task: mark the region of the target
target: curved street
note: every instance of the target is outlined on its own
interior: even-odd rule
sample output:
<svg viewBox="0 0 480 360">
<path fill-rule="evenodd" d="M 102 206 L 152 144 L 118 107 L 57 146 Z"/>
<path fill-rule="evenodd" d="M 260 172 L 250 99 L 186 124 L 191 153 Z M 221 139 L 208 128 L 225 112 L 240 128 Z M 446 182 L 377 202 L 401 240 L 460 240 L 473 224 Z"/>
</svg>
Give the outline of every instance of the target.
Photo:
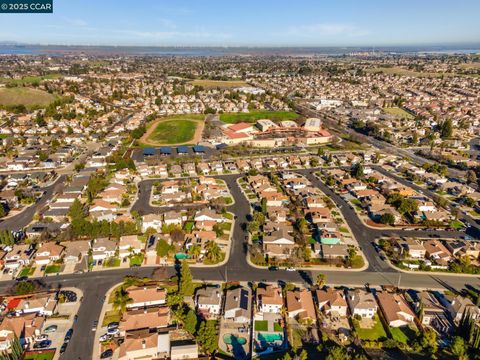
<svg viewBox="0 0 480 360">
<path fill-rule="evenodd" d="M 372 244 L 375 239 L 384 236 L 425 236 L 426 231 L 381 230 L 365 226 L 345 200 L 331 190 L 314 175 L 315 169 L 295 170 L 304 175 L 336 203 L 358 241 L 370 265 L 363 271 L 333 270 L 321 270 L 327 277 L 327 282 L 332 285 L 363 286 L 393 285 L 403 287 L 423 289 L 460 289 L 468 285 L 480 287 L 479 277 L 462 275 L 405 273 L 397 271 L 379 257 Z M 42 278 L 39 282 L 46 287 L 54 289 L 65 287 L 77 287 L 83 291 L 84 297 L 78 314 L 79 318 L 74 331 L 87 335 L 73 337 L 66 351 L 65 358 L 83 360 L 91 359 L 94 339 L 91 330 L 92 323 L 99 317 L 104 297 L 109 288 L 121 282 L 126 275 L 146 277 L 152 276 L 156 267 L 143 267 L 139 268 L 108 270 L 81 274 L 61 275 Z M 237 182 L 241 174 L 214 176 L 225 181 L 235 201 L 228 209 L 237 217 L 233 231 L 231 250 L 226 264 L 216 267 L 191 267 L 192 273 L 195 279 L 202 281 L 269 281 L 304 282 L 306 276 L 313 278 L 318 271 L 289 272 L 284 270 L 273 271 L 252 267 L 247 261 L 246 255 L 247 249 L 244 226 L 250 211 L 250 204 L 243 194 Z M 22 213 L 3 222 L 0 226 L 7 227 L 17 226 L 19 228 L 28 224 L 37 209 L 43 206 L 59 187 L 63 185 L 63 176 L 48 188 L 46 193 L 38 203 Z M 149 205 L 151 187 L 156 180 L 145 180 L 139 183 L 139 196 L 132 208 L 142 214 L 171 210 L 173 208 L 162 208 Z M 435 231 L 426 234 L 433 236 L 459 236 L 464 233 Z M 14 285 L 15 281 L 5 281 L 0 283 L 0 290 L 6 292 Z M 175 271 L 173 267 L 167 267 L 167 275 L 173 275 Z"/>
</svg>

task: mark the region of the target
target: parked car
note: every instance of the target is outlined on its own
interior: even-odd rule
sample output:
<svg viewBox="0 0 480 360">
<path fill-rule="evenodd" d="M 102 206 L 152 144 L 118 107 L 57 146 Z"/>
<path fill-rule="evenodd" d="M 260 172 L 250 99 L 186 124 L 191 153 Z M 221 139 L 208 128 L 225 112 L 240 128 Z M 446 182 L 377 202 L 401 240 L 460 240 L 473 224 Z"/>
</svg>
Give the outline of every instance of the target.
<svg viewBox="0 0 480 360">
<path fill-rule="evenodd" d="M 271 266 L 267 269 L 270 271 L 277 271 L 279 268 L 276 266 Z"/>
<path fill-rule="evenodd" d="M 46 334 L 42 334 L 40 335 L 35 338 L 35 342 L 40 342 L 46 340 L 48 340 L 48 335 Z"/>
<path fill-rule="evenodd" d="M 47 327 L 46 327 L 44 331 L 44 333 L 52 333 L 57 331 L 58 327 L 57 325 L 51 325 Z"/>
<path fill-rule="evenodd" d="M 68 345 L 68 343 L 66 342 L 64 342 L 61 347 L 60 350 L 60 354 L 63 354 L 65 352 Z"/>
<path fill-rule="evenodd" d="M 39 349 L 48 348 L 51 344 L 52 342 L 49 340 L 43 340 L 43 341 L 35 343 L 33 346 L 34 349 Z"/>
<path fill-rule="evenodd" d="M 64 342 L 69 342 L 73 334 L 73 329 L 69 329 L 66 334 L 64 340 Z"/>
<path fill-rule="evenodd" d="M 115 329 L 108 329 L 107 332 L 108 335 L 113 336 L 118 335 L 120 332 L 121 331 L 117 328 L 113 328 Z"/>
<path fill-rule="evenodd" d="M 110 339 L 111 339 L 111 334 L 110 336 L 107 332 L 106 334 L 104 334 L 99 337 L 99 341 L 101 342 L 106 341 Z"/>
<path fill-rule="evenodd" d="M 92 325 L 92 331 L 96 331 L 97 330 L 98 322 L 99 321 L 95 320 Z"/>
<path fill-rule="evenodd" d="M 109 358 L 113 356 L 113 351 L 112 349 L 108 349 L 106 350 L 101 354 L 100 358 L 103 359 Z"/>
<path fill-rule="evenodd" d="M 118 329 L 119 325 L 119 323 L 117 322 L 112 322 L 107 325 L 107 330 L 109 330 Z"/>
</svg>

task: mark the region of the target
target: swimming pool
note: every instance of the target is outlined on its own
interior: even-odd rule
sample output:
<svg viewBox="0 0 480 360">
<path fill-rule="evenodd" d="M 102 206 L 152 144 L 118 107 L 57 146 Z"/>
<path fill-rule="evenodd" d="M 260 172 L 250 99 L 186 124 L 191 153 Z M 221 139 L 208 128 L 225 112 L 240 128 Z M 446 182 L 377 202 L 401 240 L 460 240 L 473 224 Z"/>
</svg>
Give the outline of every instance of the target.
<svg viewBox="0 0 480 360">
<path fill-rule="evenodd" d="M 278 341 L 283 341 L 283 335 L 279 333 L 258 333 L 257 336 L 258 341 L 268 343 L 272 343 Z"/>
<path fill-rule="evenodd" d="M 223 338 L 224 342 L 228 345 L 232 345 L 232 342 L 242 345 L 246 344 L 247 340 L 246 339 L 242 337 L 238 337 L 231 334 L 225 334 Z"/>
</svg>

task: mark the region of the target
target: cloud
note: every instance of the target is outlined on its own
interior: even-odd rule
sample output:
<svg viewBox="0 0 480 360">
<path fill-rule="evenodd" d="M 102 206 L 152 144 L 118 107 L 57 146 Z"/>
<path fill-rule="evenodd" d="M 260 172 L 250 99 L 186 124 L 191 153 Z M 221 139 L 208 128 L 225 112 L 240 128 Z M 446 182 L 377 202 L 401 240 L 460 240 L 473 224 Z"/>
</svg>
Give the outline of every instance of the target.
<svg viewBox="0 0 480 360">
<path fill-rule="evenodd" d="M 368 35 L 369 31 L 361 29 L 354 25 L 349 24 L 335 23 L 320 23 L 316 24 L 302 25 L 291 26 L 287 28 L 287 35 L 294 36 L 308 37 L 323 36 L 344 36 L 355 37 Z"/>
</svg>

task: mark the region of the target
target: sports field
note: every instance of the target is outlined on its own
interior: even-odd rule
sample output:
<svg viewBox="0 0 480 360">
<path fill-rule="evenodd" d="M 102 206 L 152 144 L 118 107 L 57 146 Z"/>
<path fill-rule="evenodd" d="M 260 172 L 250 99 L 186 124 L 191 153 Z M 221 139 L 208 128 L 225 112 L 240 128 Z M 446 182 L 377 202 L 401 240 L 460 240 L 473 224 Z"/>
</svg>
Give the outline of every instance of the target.
<svg viewBox="0 0 480 360">
<path fill-rule="evenodd" d="M 383 108 L 383 110 L 385 113 L 401 117 L 407 119 L 412 119 L 415 117 L 403 109 L 396 107 L 392 107 L 390 108 Z"/>
<path fill-rule="evenodd" d="M 290 120 L 294 120 L 300 116 L 294 112 L 290 111 L 252 111 L 248 113 L 226 113 L 220 115 L 220 121 L 227 123 L 250 122 L 254 122 L 260 119 L 269 119 L 275 121 Z"/>
<path fill-rule="evenodd" d="M 46 106 L 55 100 L 57 98 L 55 96 L 49 93 L 42 90 L 28 88 L 22 87 L 15 87 L 13 88 L 0 88 L 0 106 L 8 106 L 23 105 L 28 108 L 35 106 Z"/>
<path fill-rule="evenodd" d="M 202 115 L 186 115 L 182 116 L 173 116 L 156 120 L 149 125 L 147 131 L 140 140 L 141 144 L 145 146 L 173 145 L 190 144 L 198 143 L 201 140 L 204 124 Z"/>
<path fill-rule="evenodd" d="M 208 80 L 198 79 L 190 82 L 192 85 L 201 86 L 205 88 L 231 88 L 247 86 L 249 85 L 246 82 L 239 80 L 219 81 L 221 80 Z"/>
</svg>

